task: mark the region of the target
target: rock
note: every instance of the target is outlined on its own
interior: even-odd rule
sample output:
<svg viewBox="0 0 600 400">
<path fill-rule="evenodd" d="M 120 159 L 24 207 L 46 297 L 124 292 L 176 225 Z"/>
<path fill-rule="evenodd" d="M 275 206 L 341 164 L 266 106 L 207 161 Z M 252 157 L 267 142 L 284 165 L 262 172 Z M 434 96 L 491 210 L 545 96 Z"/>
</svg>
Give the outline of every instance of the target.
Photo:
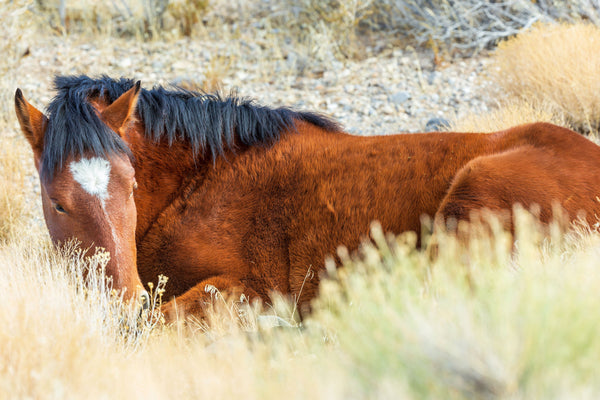
<svg viewBox="0 0 600 400">
<path fill-rule="evenodd" d="M 389 99 L 392 103 L 399 105 L 403 104 L 411 98 L 411 96 L 409 92 L 405 91 L 399 91 L 390 96 Z"/>
<path fill-rule="evenodd" d="M 152 66 L 153 70 L 157 71 L 161 71 L 164 67 L 164 63 L 161 61 L 157 60 L 152 62 Z"/>
<path fill-rule="evenodd" d="M 133 65 L 132 59 L 128 57 L 124 57 L 119 63 L 119 66 L 124 69 L 129 68 Z"/>
<path fill-rule="evenodd" d="M 441 74 L 437 71 L 433 71 L 427 75 L 427 81 L 429 85 L 432 85 L 438 81 Z"/>
<path fill-rule="evenodd" d="M 429 119 L 425 127 L 425 132 L 441 131 L 446 130 L 450 128 L 450 122 L 443 118 L 435 117 L 430 119 Z"/>
</svg>

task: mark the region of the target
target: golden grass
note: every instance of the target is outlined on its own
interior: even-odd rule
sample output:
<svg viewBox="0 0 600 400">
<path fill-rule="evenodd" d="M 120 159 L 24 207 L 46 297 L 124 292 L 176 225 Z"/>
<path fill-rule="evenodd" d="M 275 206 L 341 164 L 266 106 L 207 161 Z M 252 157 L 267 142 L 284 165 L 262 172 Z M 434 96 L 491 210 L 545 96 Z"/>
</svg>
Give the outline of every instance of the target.
<svg viewBox="0 0 600 400">
<path fill-rule="evenodd" d="M 507 249 L 510 238 L 499 230 L 494 237 L 475 237 L 467 250 L 450 237 L 443 237 L 436 262 L 414 247 L 414 235 L 386 238 L 376 226 L 373 231 L 375 244 L 364 245 L 359 258 L 342 257 L 345 269 L 335 271 L 324 283 L 313 315 L 304 322 L 304 328 L 261 328 L 256 315 L 248 317 L 249 324 L 238 325 L 229 311 L 212 315 L 225 329 L 207 331 L 147 326 L 136 335 L 133 328 L 124 331 L 120 317 L 129 311 L 103 287 L 100 273 L 84 279 L 82 270 L 103 265 L 103 255 L 87 261 L 52 250 L 45 236 L 25 235 L 0 247 L 0 287 L 5 299 L 0 311 L 0 387 L 8 397 L 57 398 L 102 397 L 162 398 L 237 397 L 256 399 L 288 397 L 303 398 L 471 398 L 475 397 L 556 398 L 597 394 L 600 389 L 593 379 L 600 343 L 597 333 L 600 323 L 594 316 L 600 303 L 598 262 L 600 234 L 582 229 L 565 236 L 557 231 L 547 239 L 540 235 L 534 219 L 524 213 L 517 228 L 518 251 L 512 255 Z"/>
<path fill-rule="evenodd" d="M 14 83 L 18 74 L 19 61 L 27 50 L 26 42 L 32 35 L 31 29 L 38 20 L 29 12 L 26 1 L 16 1 L 3 6 L 0 16 L 3 22 L 0 28 L 0 35 L 4 38 L 0 45 L 0 50 L 2 57 L 0 64 L 0 187 L 0 243 L 12 235 L 24 219 L 28 219 L 35 213 L 34 208 L 35 201 L 30 197 L 25 196 L 33 191 L 33 181 L 30 176 L 33 169 L 28 146 L 18 131 L 14 109 L 14 97 L 15 90 Z"/>
<path fill-rule="evenodd" d="M 0 81 L 0 173 L 3 195 L 0 199 L 0 348 L 0 397 L 14 398 L 282 398 L 312 398 L 319 399 L 364 398 L 597 398 L 600 391 L 597 375 L 597 357 L 600 352 L 600 319 L 596 316 L 600 303 L 600 232 L 581 228 L 564 235 L 556 226 L 550 236 L 542 236 L 534 220 L 526 214 L 520 215 L 515 252 L 509 252 L 511 239 L 506 232 L 495 231 L 493 237 L 474 237 L 466 249 L 449 236 L 440 233 L 438 258 L 432 262 L 426 253 L 414 248 L 415 236 L 386 237 L 375 227 L 373 231 L 374 244 L 366 244 L 357 258 L 342 256 L 345 269 L 335 270 L 323 284 L 312 314 L 299 329 L 293 322 L 293 305 L 280 298 L 274 311 L 292 326 L 272 328 L 262 326 L 259 308 L 216 305 L 210 329 L 203 325 L 164 327 L 147 317 L 138 324 L 137 315 L 108 291 L 101 276 L 105 254 L 84 261 L 71 252 L 60 253 L 51 248 L 33 187 L 36 178 L 28 146 L 20 136 L 12 107 L 23 35 L 27 33 L 16 16 L 28 15 L 26 2 L 18 3 L 0 12 L 11 24 L 0 27 L 14 45 L 7 46 Z M 535 119 L 563 124 L 571 121 L 534 100 L 521 100 L 488 115 L 454 126 L 459 130 L 492 131 Z M 220 81 L 219 58 L 203 87 Z"/>
<path fill-rule="evenodd" d="M 597 130 L 600 125 L 600 81 L 597 74 L 600 69 L 600 29 L 590 23 L 538 25 L 499 45 L 493 56 L 494 60 L 492 72 L 498 85 L 511 95 L 536 104 L 549 104 L 549 110 L 556 112 L 570 124 L 586 132 Z"/>
<path fill-rule="evenodd" d="M 106 263 L 106 257 L 101 255 L 85 262 L 76 257 L 59 255 L 51 248 L 46 235 L 21 231 L 20 235 L 2 244 L 0 248 L 0 289 L 6 294 L 0 312 L 1 337 L 0 350 L 0 386 L 4 394 L 14 398 L 47 398 L 58 397 L 65 390 L 58 377 L 64 377 L 69 380 L 68 386 L 83 394 L 87 389 L 110 384 L 109 378 L 98 373 L 101 368 L 90 369 L 90 363 L 102 364 L 102 360 L 107 360 L 115 346 L 122 345 L 123 355 L 127 354 L 127 341 L 120 338 L 116 318 L 108 317 L 119 308 L 118 302 L 111 299 L 96 268 Z M 83 270 L 89 266 L 91 272 L 87 279 L 83 279 Z M 116 371 L 106 371 L 112 375 Z"/>
<path fill-rule="evenodd" d="M 554 108 L 552 104 L 542 102 L 537 104 L 529 100 L 518 98 L 513 98 L 504 102 L 499 106 L 486 113 L 480 114 L 472 114 L 466 117 L 452 120 L 450 124 L 449 130 L 460 132 L 494 132 L 518 125 L 535 122 L 547 122 L 566 127 L 571 127 L 565 116 Z"/>
<path fill-rule="evenodd" d="M 31 198 L 26 196 L 26 193 L 32 192 L 33 185 L 24 166 L 33 168 L 32 162 L 28 159 L 30 156 L 26 151 L 24 139 L 15 137 L 0 139 L 0 177 L 2 177 L 2 190 L 0 196 L 0 242 L 6 239 L 15 233 L 15 229 L 21 225 L 23 221 L 34 214 L 33 207 L 38 205 Z"/>
</svg>

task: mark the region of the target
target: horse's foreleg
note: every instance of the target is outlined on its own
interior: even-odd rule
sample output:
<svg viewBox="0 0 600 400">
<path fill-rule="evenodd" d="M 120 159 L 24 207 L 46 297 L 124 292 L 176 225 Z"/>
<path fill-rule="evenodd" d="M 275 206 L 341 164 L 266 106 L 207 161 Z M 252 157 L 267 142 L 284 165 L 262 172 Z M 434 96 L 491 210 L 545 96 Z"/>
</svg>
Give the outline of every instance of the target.
<svg viewBox="0 0 600 400">
<path fill-rule="evenodd" d="M 190 289 L 182 295 L 177 297 L 162 305 L 161 310 L 165 319 L 165 323 L 172 323 L 178 321 L 183 321 L 188 317 L 192 316 L 201 319 L 205 317 L 208 309 L 217 302 L 226 303 L 233 299 L 245 298 L 251 300 L 259 297 L 255 291 L 247 287 L 238 279 L 227 276 L 216 276 L 205 280 Z"/>
</svg>

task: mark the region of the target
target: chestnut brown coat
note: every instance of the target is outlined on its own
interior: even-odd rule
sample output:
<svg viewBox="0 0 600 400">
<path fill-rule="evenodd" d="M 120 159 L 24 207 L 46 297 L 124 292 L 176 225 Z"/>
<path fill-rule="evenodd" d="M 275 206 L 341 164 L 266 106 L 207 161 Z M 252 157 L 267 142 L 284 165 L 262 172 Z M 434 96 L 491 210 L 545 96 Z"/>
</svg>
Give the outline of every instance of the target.
<svg viewBox="0 0 600 400">
<path fill-rule="evenodd" d="M 203 305 L 210 300 L 209 287 L 267 301 L 274 290 L 291 296 L 304 305 L 317 294 L 319 277 L 326 256 L 334 254 L 340 244 L 354 250 L 368 234 L 371 221 L 378 220 L 386 232 L 420 231 L 422 215 L 467 220 L 474 209 L 511 210 L 515 203 L 540 206 L 542 220 L 549 221 L 554 204 L 560 204 L 572 219 L 580 216 L 592 223 L 600 213 L 600 147 L 571 130 L 545 123 L 527 124 L 491 134 L 467 133 L 431 133 L 362 137 L 346 134 L 332 121 L 316 114 L 260 107 L 249 101 L 160 88 L 143 90 L 131 80 L 93 79 L 85 77 L 56 78 L 59 95 L 51 105 L 49 121 L 67 117 L 81 124 L 76 129 L 65 122 L 63 131 L 47 129 L 43 114 L 27 111 L 31 107 L 18 92 L 16 99 L 19 120 L 38 160 L 47 163 L 38 167 L 45 191 L 67 171 L 64 164 L 92 153 L 111 161 L 129 154 L 138 187 L 134 195 L 137 216 L 133 234 L 120 242 L 135 241 L 137 263 L 114 267 L 111 274 L 134 274 L 134 278 L 118 279 L 126 289 L 129 282 L 155 282 L 159 273 L 169 277 L 166 295 L 171 300 L 162 308 L 168 320 L 174 320 L 176 313 L 201 315 Z M 81 136 L 83 141 L 102 135 L 113 135 L 102 148 L 84 143 L 81 151 L 65 150 L 61 161 L 52 160 L 44 146 L 65 141 L 43 139 L 49 135 Z M 92 114 L 71 113 L 77 101 L 94 110 Z M 116 177 L 127 184 L 113 190 L 130 190 L 133 181 Z M 101 232 L 107 224 L 88 227 L 91 232 Z M 111 199 L 125 198 L 111 192 Z M 67 221 L 61 230 L 70 231 Z M 74 185 L 61 190 L 78 190 Z"/>
</svg>

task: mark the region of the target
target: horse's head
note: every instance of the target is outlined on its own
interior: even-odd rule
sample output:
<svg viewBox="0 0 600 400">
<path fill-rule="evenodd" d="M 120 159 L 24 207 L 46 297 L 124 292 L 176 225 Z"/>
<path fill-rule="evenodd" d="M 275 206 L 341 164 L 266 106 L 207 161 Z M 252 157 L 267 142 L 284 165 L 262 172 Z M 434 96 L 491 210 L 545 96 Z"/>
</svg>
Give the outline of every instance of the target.
<svg viewBox="0 0 600 400">
<path fill-rule="evenodd" d="M 17 90 L 15 96 L 16 113 L 23 133 L 33 149 L 35 165 L 40 177 L 44 217 L 53 242 L 58 245 L 74 238 L 81 243 L 82 249 L 93 253 L 98 246 L 110 252 L 111 257 L 106 267 L 106 274 L 112 277 L 114 289 L 124 291 L 125 298 L 140 301 L 143 306 L 147 306 L 149 298 L 141 282 L 137 271 L 135 234 L 136 220 L 136 210 L 133 193 L 137 185 L 132 164 L 128 155 L 120 151 L 106 151 L 100 155 L 93 151 L 93 146 L 80 145 L 78 152 L 61 152 L 50 147 L 62 144 L 56 137 L 78 136 L 79 143 L 86 142 L 81 138 L 90 137 L 88 132 L 75 131 L 67 132 L 54 132 L 60 129 L 66 130 L 74 124 L 54 122 L 50 113 L 50 119 L 26 101 L 21 91 Z M 140 88 L 139 82 L 101 112 L 93 111 L 104 125 L 104 129 L 117 140 L 132 118 Z M 57 154 L 61 154 L 59 162 L 48 162 Z"/>
</svg>

